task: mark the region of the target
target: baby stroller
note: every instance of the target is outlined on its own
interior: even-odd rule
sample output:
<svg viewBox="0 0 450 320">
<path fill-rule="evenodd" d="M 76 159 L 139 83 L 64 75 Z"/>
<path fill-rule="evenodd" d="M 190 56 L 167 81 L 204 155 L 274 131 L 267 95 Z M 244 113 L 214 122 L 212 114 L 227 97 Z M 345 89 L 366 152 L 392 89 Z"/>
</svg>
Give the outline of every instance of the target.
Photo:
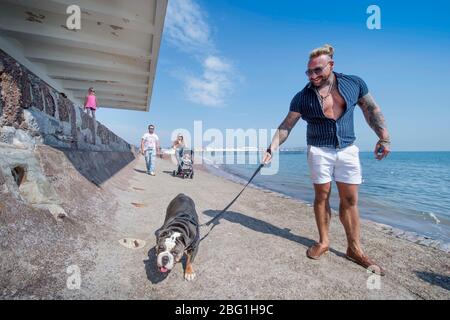
<svg viewBox="0 0 450 320">
<path fill-rule="evenodd" d="M 194 175 L 193 164 L 194 166 L 194 152 L 191 150 L 183 150 L 183 153 L 180 160 L 180 163 L 177 170 L 174 170 L 172 174 L 175 178 L 175 176 L 182 177 L 183 179 L 188 178 L 193 179 Z"/>
</svg>

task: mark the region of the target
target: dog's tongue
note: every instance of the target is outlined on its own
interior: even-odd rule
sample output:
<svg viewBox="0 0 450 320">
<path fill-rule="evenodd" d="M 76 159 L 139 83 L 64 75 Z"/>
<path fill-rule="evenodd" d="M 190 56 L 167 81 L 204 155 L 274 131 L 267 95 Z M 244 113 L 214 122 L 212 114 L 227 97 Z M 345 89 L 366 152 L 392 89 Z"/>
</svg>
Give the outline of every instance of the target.
<svg viewBox="0 0 450 320">
<path fill-rule="evenodd" d="M 169 270 L 164 267 L 160 267 L 160 272 L 165 273 Z"/>
</svg>

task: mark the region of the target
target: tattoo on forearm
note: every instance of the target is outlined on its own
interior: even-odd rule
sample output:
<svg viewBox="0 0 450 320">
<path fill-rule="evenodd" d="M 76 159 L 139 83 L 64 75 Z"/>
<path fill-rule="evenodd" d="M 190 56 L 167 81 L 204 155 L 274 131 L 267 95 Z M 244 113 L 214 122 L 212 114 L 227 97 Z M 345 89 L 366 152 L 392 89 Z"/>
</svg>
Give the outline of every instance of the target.
<svg viewBox="0 0 450 320">
<path fill-rule="evenodd" d="M 379 106 L 376 103 L 370 94 L 368 94 L 361 98 L 358 103 L 362 110 L 366 120 L 369 125 L 375 132 L 380 139 L 388 139 L 389 137 L 387 132 L 387 128 L 384 117 Z"/>
<path fill-rule="evenodd" d="M 277 148 L 285 142 L 289 136 L 293 128 L 300 118 L 302 116 L 298 113 L 290 112 L 288 115 L 280 125 L 278 128 L 277 132 L 274 137 L 271 146 L 273 148 Z"/>
<path fill-rule="evenodd" d="M 278 129 L 278 133 L 279 145 L 283 144 L 287 139 L 291 131 L 293 129 L 287 126 L 283 123 Z"/>
</svg>

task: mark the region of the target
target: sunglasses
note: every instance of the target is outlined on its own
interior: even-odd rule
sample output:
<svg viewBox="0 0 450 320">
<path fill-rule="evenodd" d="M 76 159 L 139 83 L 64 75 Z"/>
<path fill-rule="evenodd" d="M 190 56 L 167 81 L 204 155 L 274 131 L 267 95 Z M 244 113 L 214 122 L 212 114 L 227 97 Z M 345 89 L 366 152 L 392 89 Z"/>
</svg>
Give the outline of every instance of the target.
<svg viewBox="0 0 450 320">
<path fill-rule="evenodd" d="M 319 75 L 321 75 L 323 72 L 328 66 L 330 62 L 326 62 L 328 63 L 326 65 L 322 67 L 318 67 L 313 69 L 309 69 L 305 71 L 305 74 L 308 76 L 310 76 L 314 74 Z"/>
</svg>

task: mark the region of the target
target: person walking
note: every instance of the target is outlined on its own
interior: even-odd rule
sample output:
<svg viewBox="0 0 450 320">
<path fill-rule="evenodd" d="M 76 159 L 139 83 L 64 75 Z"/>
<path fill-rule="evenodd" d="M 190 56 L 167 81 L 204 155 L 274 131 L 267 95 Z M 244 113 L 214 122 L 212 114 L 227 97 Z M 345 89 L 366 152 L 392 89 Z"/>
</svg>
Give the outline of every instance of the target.
<svg viewBox="0 0 450 320">
<path fill-rule="evenodd" d="M 158 152 L 160 148 L 159 138 L 155 132 L 155 125 L 148 125 L 148 132 L 144 134 L 141 140 L 141 153 L 145 158 L 146 164 L 147 174 L 155 176 L 155 171 L 156 157 Z"/>
<path fill-rule="evenodd" d="M 183 152 L 185 147 L 185 144 L 183 135 L 179 134 L 178 133 L 177 139 L 173 142 L 172 147 L 175 151 L 175 154 L 178 165 L 178 171 L 176 172 L 180 172 L 181 170 L 181 160 L 183 156 Z"/>
<path fill-rule="evenodd" d="M 335 181 L 340 196 L 339 214 L 340 220 L 344 227 L 347 239 L 346 258 L 384 276 L 384 270 L 364 253 L 360 241 L 360 223 L 358 207 L 359 186 L 362 182 L 362 176 L 358 148 L 355 144 L 355 138 L 353 115 L 356 103 L 360 106 L 368 124 L 374 131 L 379 139 L 376 143 L 374 152 L 376 159 L 383 160 L 390 152 L 390 138 L 386 124 L 380 108 L 370 93 L 366 84 L 360 77 L 334 72 L 334 49 L 329 44 L 312 51 L 309 58 L 308 67 L 306 72 L 309 82 L 303 89 L 294 96 L 291 103 L 289 113 L 279 127 L 263 159 L 263 163 L 267 164 L 271 162 L 273 152 L 286 141 L 290 133 L 300 118 L 307 122 L 307 143 L 308 147 L 307 158 L 315 193 L 314 208 L 315 218 L 319 233 L 319 242 L 310 247 L 306 253 L 309 258 L 318 259 L 330 248 L 329 229 L 331 214 L 329 200 L 332 186 L 331 181 Z"/>
</svg>

